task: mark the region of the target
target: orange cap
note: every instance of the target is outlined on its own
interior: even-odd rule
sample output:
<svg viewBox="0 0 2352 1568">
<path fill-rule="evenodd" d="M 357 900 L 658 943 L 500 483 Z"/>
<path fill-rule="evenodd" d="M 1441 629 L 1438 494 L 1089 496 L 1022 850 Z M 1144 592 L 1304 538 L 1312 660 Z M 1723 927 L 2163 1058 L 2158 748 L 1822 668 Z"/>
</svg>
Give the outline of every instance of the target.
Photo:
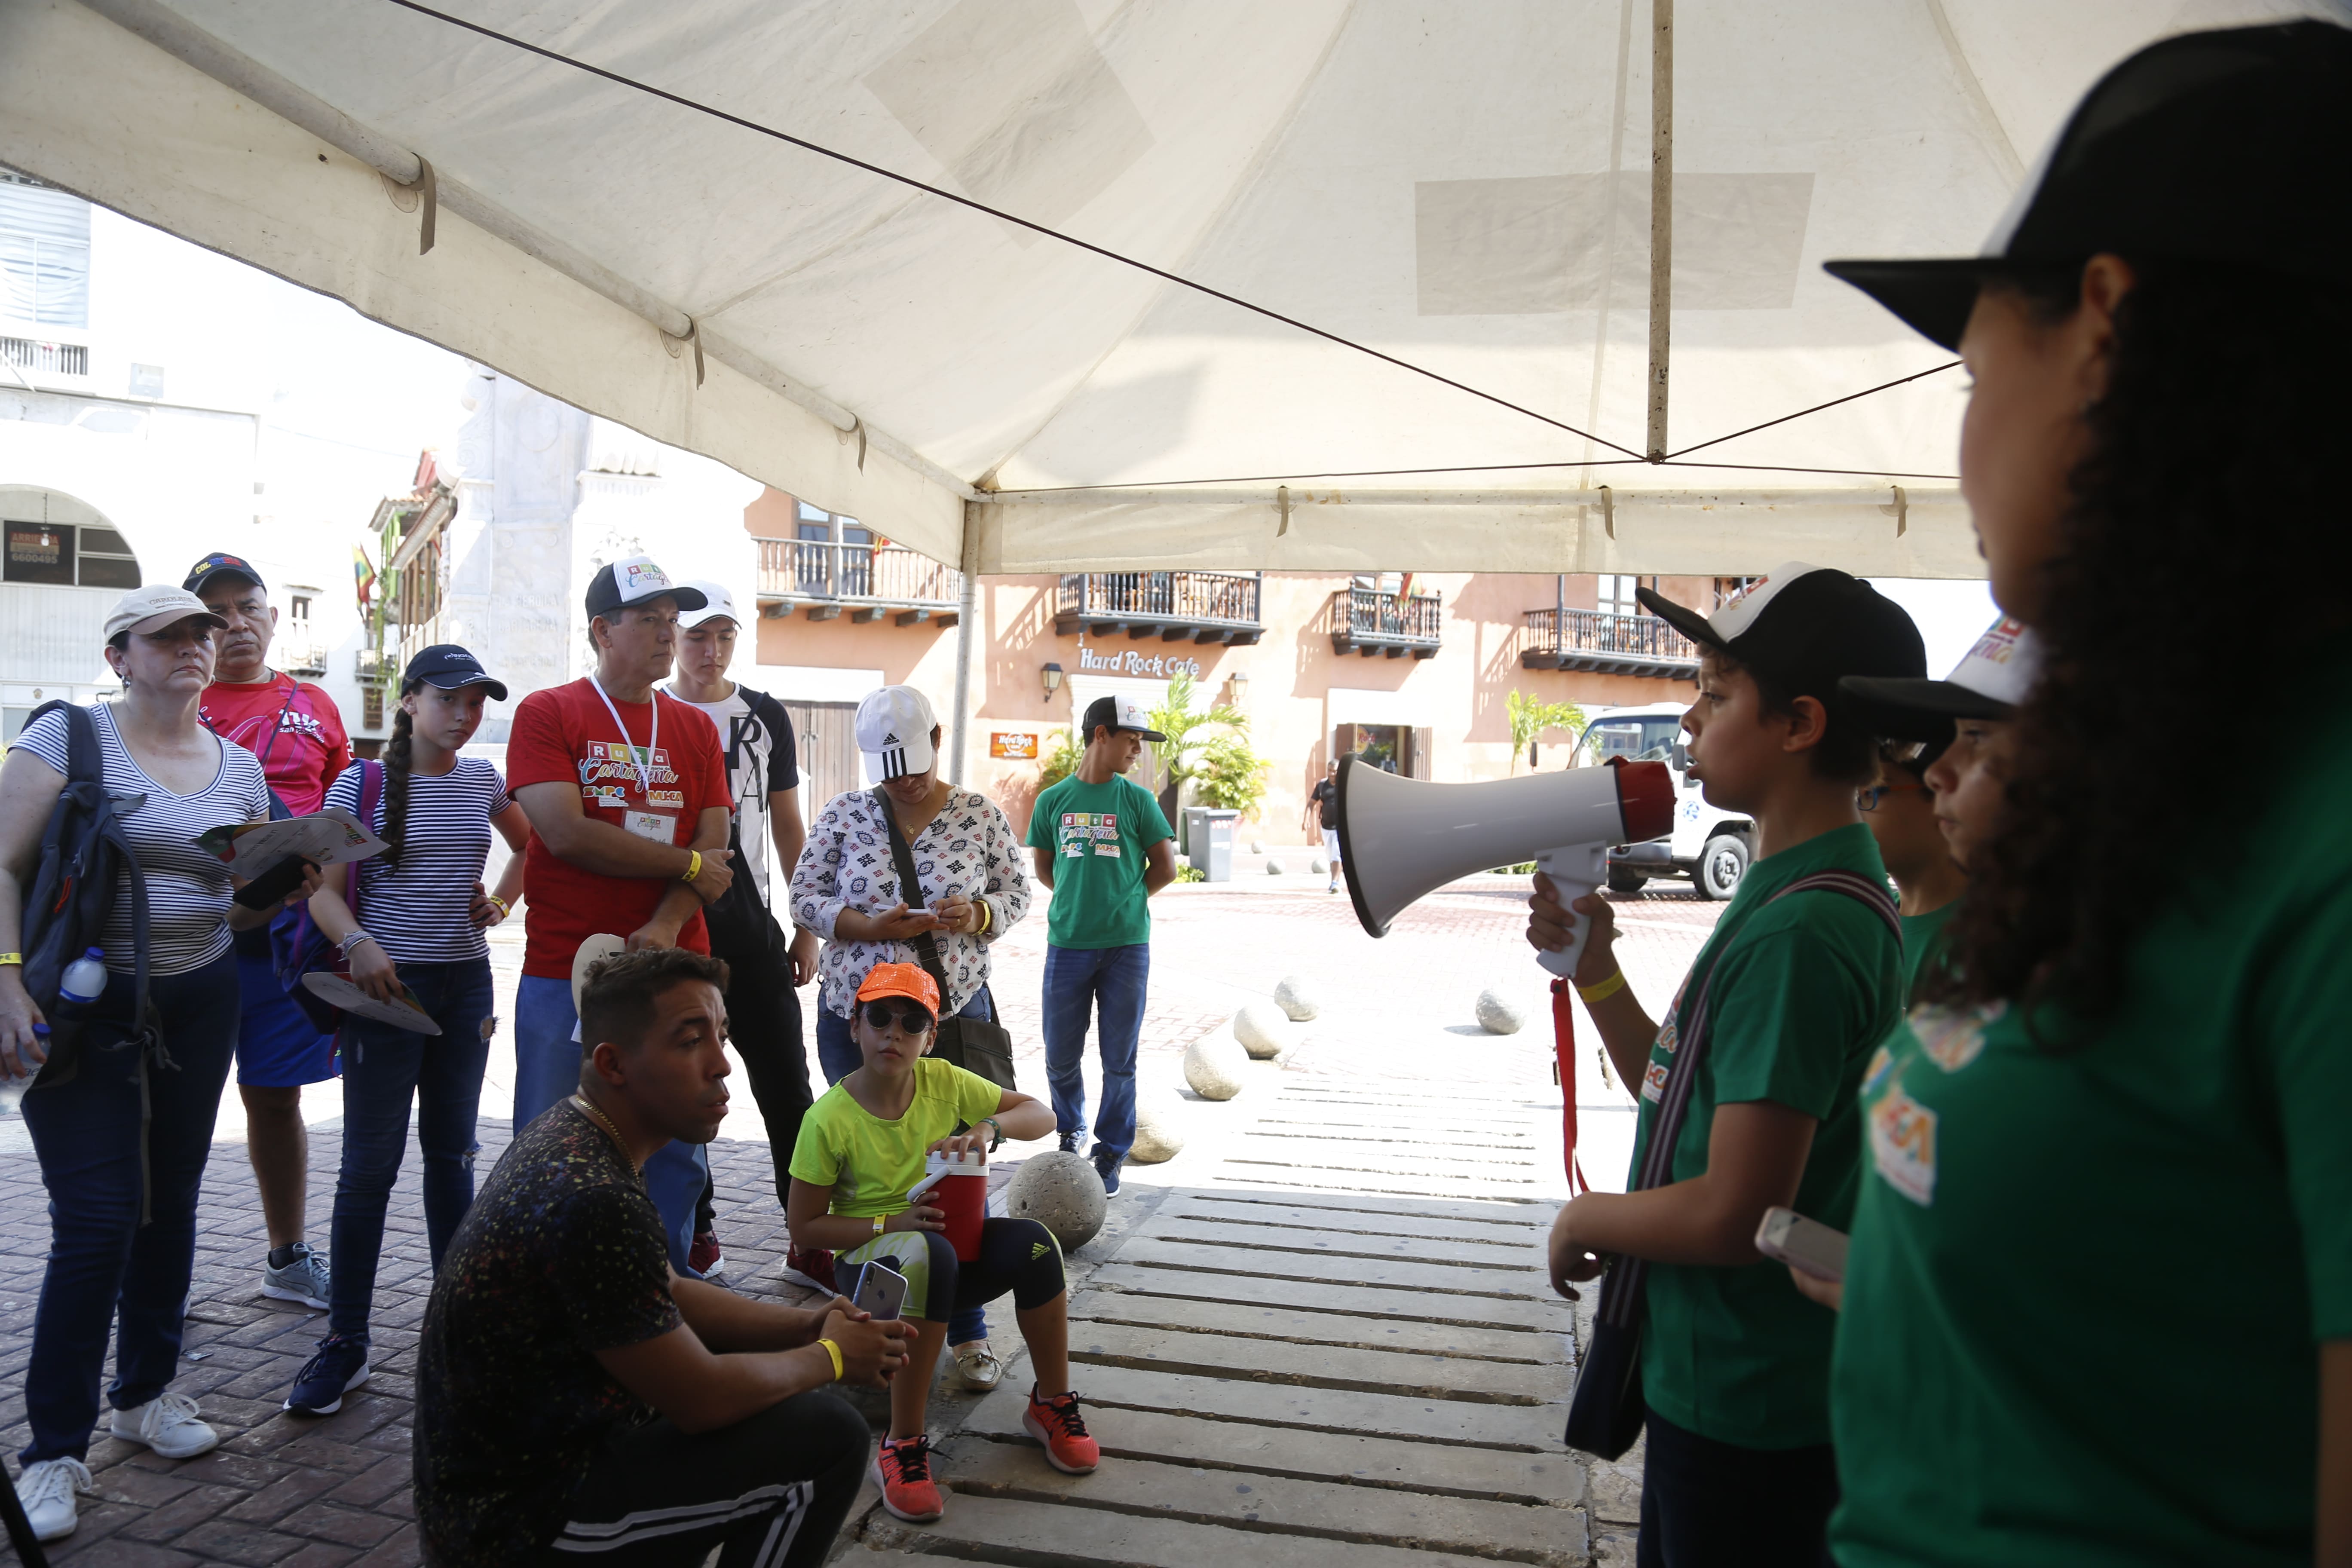
<svg viewBox="0 0 2352 1568">
<path fill-rule="evenodd" d="M 940 1000 L 937 985 L 928 973 L 919 965 L 896 963 L 876 964 L 867 973 L 856 994 L 856 1000 L 861 1002 L 880 997 L 899 996 L 919 1001 L 937 1017 L 940 1011 Z"/>
</svg>

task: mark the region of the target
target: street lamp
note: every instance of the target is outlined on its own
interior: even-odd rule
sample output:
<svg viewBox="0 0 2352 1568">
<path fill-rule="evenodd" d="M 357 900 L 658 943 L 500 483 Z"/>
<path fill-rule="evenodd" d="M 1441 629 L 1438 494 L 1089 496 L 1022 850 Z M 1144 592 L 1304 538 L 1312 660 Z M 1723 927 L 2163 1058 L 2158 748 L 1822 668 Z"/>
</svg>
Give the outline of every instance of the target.
<svg viewBox="0 0 2352 1568">
<path fill-rule="evenodd" d="M 1042 668 L 1041 674 L 1043 686 L 1045 696 L 1050 700 L 1062 686 L 1065 672 L 1057 662 L 1047 662 Z"/>
<path fill-rule="evenodd" d="M 1249 682 L 1248 674 L 1236 669 L 1228 676 L 1228 682 L 1234 706 L 1240 707 L 1245 700 Z"/>
</svg>

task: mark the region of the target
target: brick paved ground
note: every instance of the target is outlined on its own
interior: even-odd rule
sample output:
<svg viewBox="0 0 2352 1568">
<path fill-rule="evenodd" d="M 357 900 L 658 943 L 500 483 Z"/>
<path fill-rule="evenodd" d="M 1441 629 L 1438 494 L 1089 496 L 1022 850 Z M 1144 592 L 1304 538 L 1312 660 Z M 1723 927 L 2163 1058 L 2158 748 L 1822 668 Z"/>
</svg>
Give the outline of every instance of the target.
<svg viewBox="0 0 2352 1568">
<path fill-rule="evenodd" d="M 226 1439 L 213 1454 L 174 1464 L 101 1435 L 89 1455 L 100 1490 L 84 1500 L 78 1533 L 51 1547 L 53 1561 L 131 1567 L 206 1563 L 340 1568 L 417 1563 L 407 1452 L 415 1335 L 430 1285 L 414 1150 L 394 1194 L 376 1300 L 374 1378 L 333 1416 L 313 1420 L 282 1415 L 278 1404 L 323 1328 L 323 1313 L 258 1296 L 261 1220 L 232 1090 L 206 1177 L 181 1392 L 194 1395 Z M 1183 1048 L 1294 973 L 1322 994 L 1323 1015 L 1302 1030 L 1284 1066 L 1324 1082 L 1363 1076 L 1476 1085 L 1552 1106 L 1544 980 L 1521 941 L 1523 884 L 1510 878 L 1476 878 L 1453 886 L 1406 912 L 1379 943 L 1359 929 L 1344 895 L 1325 896 L 1319 876 L 1171 888 L 1157 902 L 1152 994 L 1139 1071 L 1147 1096 L 1178 1097 Z M 11 1455 L 25 1441 L 21 1389 L 48 1228 L 38 1173 L 20 1121 L 0 1121 L 0 1441 Z M 785 1242 L 761 1127 L 746 1092 L 713 1149 L 730 1286 L 764 1297 L 793 1299 L 774 1270 Z M 1628 976 L 1654 1013 L 1721 910 L 1671 886 L 1620 900 Z M 1037 987 L 1045 951 L 1043 906 L 996 945 L 996 996 L 1023 1050 L 1022 1081 L 1043 1092 Z M 1605 1187 L 1621 1180 L 1631 1120 L 1622 1089 L 1602 1082 L 1589 1043 L 1580 1054 L 1578 1100 L 1585 1109 L 1585 1168 Z M 331 1084 L 311 1090 L 311 1235 L 323 1247 L 340 1146 L 339 1094 Z M 1131 1173 L 1141 1184 L 1189 1179 L 1223 1149 L 1234 1110 L 1190 1099 L 1181 1107 L 1196 1145 L 1175 1163 Z M 505 1149 L 512 1055 L 495 1051 L 480 1133 L 484 1171 Z M 1492 1037 L 1472 1024 L 1472 1004 L 1484 986 L 1496 985 L 1527 1009 L 1527 1033 Z M 519 959 L 519 931 L 498 944 L 504 1018 Z M 935 1405 L 952 1422 L 962 1396 L 942 1393 Z"/>
</svg>

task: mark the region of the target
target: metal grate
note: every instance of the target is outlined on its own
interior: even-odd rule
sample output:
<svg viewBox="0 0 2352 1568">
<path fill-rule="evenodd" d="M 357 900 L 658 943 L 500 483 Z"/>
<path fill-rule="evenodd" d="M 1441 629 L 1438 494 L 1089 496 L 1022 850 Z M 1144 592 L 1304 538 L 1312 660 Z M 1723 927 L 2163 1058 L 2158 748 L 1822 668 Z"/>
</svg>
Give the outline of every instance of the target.
<svg viewBox="0 0 2352 1568">
<path fill-rule="evenodd" d="M 15 337 L 0 337 L 0 363 L 23 370 L 48 374 L 85 375 L 89 374 L 89 352 L 88 345 L 43 342 Z"/>
</svg>

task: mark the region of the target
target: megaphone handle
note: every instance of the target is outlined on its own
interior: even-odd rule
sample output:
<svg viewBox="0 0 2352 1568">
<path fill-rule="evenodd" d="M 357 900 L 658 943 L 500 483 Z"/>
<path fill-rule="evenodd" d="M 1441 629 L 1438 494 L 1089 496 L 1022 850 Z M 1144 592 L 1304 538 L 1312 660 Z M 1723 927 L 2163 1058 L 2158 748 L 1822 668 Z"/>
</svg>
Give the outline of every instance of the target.
<svg viewBox="0 0 2352 1568">
<path fill-rule="evenodd" d="M 1593 893 L 1606 880 L 1607 845 L 1585 844 L 1543 851 L 1537 858 L 1539 868 L 1554 884 L 1563 907 Z M 1591 916 L 1573 913 L 1569 942 L 1560 952 L 1538 952 L 1538 963 L 1549 972 L 1571 980 L 1590 931 Z"/>
</svg>

